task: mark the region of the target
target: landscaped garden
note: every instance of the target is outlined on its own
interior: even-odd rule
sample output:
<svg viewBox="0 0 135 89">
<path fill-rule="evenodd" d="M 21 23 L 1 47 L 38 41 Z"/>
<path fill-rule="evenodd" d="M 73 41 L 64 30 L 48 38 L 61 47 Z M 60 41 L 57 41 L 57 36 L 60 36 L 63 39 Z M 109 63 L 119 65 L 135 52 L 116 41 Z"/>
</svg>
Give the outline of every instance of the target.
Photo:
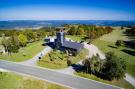
<svg viewBox="0 0 135 89">
<path fill-rule="evenodd" d="M 67 61 L 68 57 L 66 53 L 61 52 L 58 50 L 54 50 L 56 51 L 53 51 L 44 56 L 42 59 L 37 62 L 37 63 L 39 66 L 53 69 L 60 69 L 65 68 L 69 65 L 67 65 Z M 72 60 L 72 64 L 74 64 L 78 62 L 83 59 L 85 59 L 86 55 L 87 55 L 88 51 L 87 49 L 83 49 L 80 53 L 75 56 L 71 56 L 70 60 L 71 58 Z"/>
<path fill-rule="evenodd" d="M 0 89 L 70 89 L 68 88 L 54 84 L 44 81 L 35 79 L 35 78 L 23 76 L 18 75 L 14 73 L 8 72 L 0 72 Z"/>
<path fill-rule="evenodd" d="M 44 41 L 39 41 L 35 42 L 27 44 L 27 46 L 18 50 L 20 51 L 16 53 L 11 53 L 10 55 L 6 54 L 4 54 L 0 55 L 0 59 L 2 60 L 6 60 L 18 62 L 23 61 L 30 59 L 36 55 L 38 53 L 46 47 L 42 46 L 43 42 Z"/>
</svg>

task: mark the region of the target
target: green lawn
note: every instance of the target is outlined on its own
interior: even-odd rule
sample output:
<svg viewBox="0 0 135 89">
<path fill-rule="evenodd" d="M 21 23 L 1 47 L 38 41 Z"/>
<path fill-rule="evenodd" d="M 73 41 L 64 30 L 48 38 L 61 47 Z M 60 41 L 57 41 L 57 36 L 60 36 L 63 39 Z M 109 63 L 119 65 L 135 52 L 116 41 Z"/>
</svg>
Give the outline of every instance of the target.
<svg viewBox="0 0 135 89">
<path fill-rule="evenodd" d="M 66 37 L 72 39 L 74 41 L 80 41 L 78 42 L 82 41 L 86 41 L 85 38 L 87 36 L 78 36 L 74 35 L 76 36 L 72 35 L 66 35 Z"/>
<path fill-rule="evenodd" d="M 111 51 L 113 51 L 115 54 L 116 55 L 119 57 L 120 57 L 126 60 L 127 62 L 127 73 L 133 76 L 134 78 L 135 76 L 135 68 L 134 70 L 135 66 L 135 56 L 129 54 L 122 51 L 123 50 L 135 51 L 134 49 L 129 48 L 125 47 L 121 47 L 117 48 L 115 46 L 115 41 L 119 39 L 123 39 L 123 40 L 127 37 L 124 37 L 122 33 L 124 31 L 120 30 L 121 31 L 117 30 L 114 30 L 113 32 L 107 35 L 103 36 L 100 38 L 93 41 L 92 44 L 96 45 L 99 49 L 105 53 Z"/>
<path fill-rule="evenodd" d="M 66 54 L 62 54 L 58 51 L 54 51 L 50 53 L 51 57 L 50 57 L 48 53 L 46 56 L 45 56 L 39 61 L 37 63 L 39 66 L 53 69 L 60 69 L 68 67 L 67 66 L 67 58 Z M 73 64 L 76 63 L 85 58 L 88 52 L 89 51 L 85 49 L 83 50 L 78 54 L 76 55 L 78 56 L 73 56 L 72 59 L 73 61 L 72 62 Z M 52 56 L 54 60 L 52 61 L 51 62 L 51 58 Z"/>
<path fill-rule="evenodd" d="M 48 82 L 35 79 L 31 77 L 21 76 L 14 73 L 10 73 L 2 72 L 4 73 L 0 72 L 0 89 L 68 89 L 68 88 L 54 84 Z"/>
<path fill-rule="evenodd" d="M 42 46 L 43 41 L 37 41 L 39 42 L 30 43 L 24 48 L 19 50 L 19 52 L 17 53 L 13 53 L 10 55 L 3 55 L 5 54 L 1 55 L 0 54 L 0 59 L 5 60 L 13 61 L 18 62 L 27 60 L 31 58 L 37 54 L 38 53 L 46 47 Z M 25 57 L 24 55 L 25 53 Z"/>
<path fill-rule="evenodd" d="M 75 75 L 79 76 L 90 79 L 94 80 L 105 83 L 117 86 L 122 87 L 126 89 L 135 89 L 135 87 L 133 86 L 129 83 L 123 79 L 119 80 L 108 81 L 106 80 L 101 79 L 93 75 L 88 74 L 80 72 L 81 73 L 77 72 L 76 71 Z"/>
</svg>

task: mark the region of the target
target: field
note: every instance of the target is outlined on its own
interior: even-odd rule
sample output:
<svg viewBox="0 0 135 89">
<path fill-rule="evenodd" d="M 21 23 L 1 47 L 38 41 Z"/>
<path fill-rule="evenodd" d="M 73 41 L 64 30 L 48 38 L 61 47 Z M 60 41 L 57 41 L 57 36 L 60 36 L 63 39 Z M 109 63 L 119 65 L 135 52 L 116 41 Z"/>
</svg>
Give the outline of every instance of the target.
<svg viewBox="0 0 135 89">
<path fill-rule="evenodd" d="M 25 48 L 21 48 L 18 53 L 12 53 L 11 55 L 7 55 L 6 53 L 6 55 L 4 54 L 0 55 L 0 59 L 5 60 L 19 62 L 27 60 L 31 58 L 37 54 L 39 52 L 45 48 L 46 47 L 42 46 L 43 41 L 37 41 L 39 42 L 29 43 Z"/>
<path fill-rule="evenodd" d="M 67 89 L 69 88 L 65 88 L 65 87 L 54 84 L 48 82 L 35 79 L 35 78 L 23 76 L 18 75 L 14 73 L 8 72 L 0 72 L 0 89 Z"/>
<path fill-rule="evenodd" d="M 99 49 L 105 53 L 111 51 L 113 51 L 115 54 L 116 55 L 121 58 L 125 59 L 127 62 L 127 73 L 133 76 L 134 78 L 135 76 L 135 69 L 134 71 L 135 65 L 135 56 L 133 55 L 131 54 L 133 53 L 128 53 L 123 50 L 128 50 L 130 52 L 134 52 L 135 50 L 130 48 L 128 48 L 125 46 L 120 47 L 116 47 L 115 44 L 116 40 L 122 40 L 129 39 L 121 33 L 123 33 L 123 30 L 114 30 L 112 33 L 105 35 L 100 38 L 93 41 L 92 43 L 98 47 Z M 115 28 L 118 29 L 120 28 Z"/>
<path fill-rule="evenodd" d="M 67 66 L 67 58 L 66 54 L 61 53 L 58 51 L 54 51 L 49 54 L 51 54 L 51 58 L 48 53 L 46 56 L 45 56 L 39 61 L 37 63 L 39 66 L 53 69 L 60 69 L 68 67 Z M 84 59 L 88 52 L 89 51 L 85 49 L 81 51 L 78 55 L 70 57 L 72 58 L 72 62 L 73 64 L 78 62 L 83 59 Z M 52 60 L 53 59 L 55 60 Z"/>
<path fill-rule="evenodd" d="M 86 41 L 85 38 L 87 36 L 76 36 L 70 35 L 66 35 L 66 37 L 72 39 L 74 41 L 80 41 L 78 42 L 82 41 Z"/>
<path fill-rule="evenodd" d="M 118 40 L 128 40 L 128 37 L 123 34 L 122 33 L 126 30 L 120 30 L 120 27 L 113 27 L 114 29 L 118 29 L 111 32 L 111 33 L 104 35 L 101 37 L 100 36 L 100 40 L 106 41 L 109 42 L 116 42 Z"/>
<path fill-rule="evenodd" d="M 127 89 L 135 89 L 135 87 L 134 87 L 129 83 L 123 79 L 119 80 L 108 81 L 106 80 L 101 79 L 91 74 L 92 75 L 84 73 L 80 72 L 81 73 L 76 72 L 75 75 L 83 77 L 94 80 L 105 83 L 117 86 Z"/>
</svg>

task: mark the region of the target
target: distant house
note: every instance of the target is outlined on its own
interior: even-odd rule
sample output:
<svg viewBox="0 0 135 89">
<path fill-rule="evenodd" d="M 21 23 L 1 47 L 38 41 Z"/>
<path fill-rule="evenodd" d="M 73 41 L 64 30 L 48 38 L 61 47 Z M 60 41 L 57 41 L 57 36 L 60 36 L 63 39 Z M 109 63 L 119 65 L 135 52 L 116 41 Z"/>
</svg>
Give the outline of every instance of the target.
<svg viewBox="0 0 135 89">
<path fill-rule="evenodd" d="M 59 29 L 61 30 L 56 33 L 56 37 L 54 41 L 55 48 L 65 51 L 66 51 L 71 54 L 74 55 L 75 55 L 80 52 L 83 48 L 83 44 L 82 44 L 78 42 L 73 42 L 68 40 L 70 39 L 66 40 L 65 36 L 65 32 L 63 31 L 63 27 Z M 51 38 L 49 38 L 49 41 L 51 41 Z M 47 37 L 46 40 L 48 39 Z"/>
</svg>

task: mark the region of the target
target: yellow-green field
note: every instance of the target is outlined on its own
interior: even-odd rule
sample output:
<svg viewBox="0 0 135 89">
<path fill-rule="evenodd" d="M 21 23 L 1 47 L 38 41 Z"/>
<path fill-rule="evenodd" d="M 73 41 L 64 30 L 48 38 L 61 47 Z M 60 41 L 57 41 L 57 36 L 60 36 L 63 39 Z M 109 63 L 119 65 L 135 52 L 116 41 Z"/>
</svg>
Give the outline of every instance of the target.
<svg viewBox="0 0 135 89">
<path fill-rule="evenodd" d="M 0 72 L 0 89 L 70 89 L 68 88 L 54 84 L 48 82 L 35 79 L 35 78 L 23 76 L 18 75 L 14 73 L 9 73 L 11 72 L 7 73 L 9 72 Z"/>
<path fill-rule="evenodd" d="M 128 37 L 123 34 L 122 33 L 126 30 L 121 30 L 120 27 L 112 27 L 117 30 L 113 30 L 111 33 L 107 34 L 104 35 L 99 38 L 101 40 L 109 42 L 116 42 L 118 40 L 128 40 Z"/>
</svg>

